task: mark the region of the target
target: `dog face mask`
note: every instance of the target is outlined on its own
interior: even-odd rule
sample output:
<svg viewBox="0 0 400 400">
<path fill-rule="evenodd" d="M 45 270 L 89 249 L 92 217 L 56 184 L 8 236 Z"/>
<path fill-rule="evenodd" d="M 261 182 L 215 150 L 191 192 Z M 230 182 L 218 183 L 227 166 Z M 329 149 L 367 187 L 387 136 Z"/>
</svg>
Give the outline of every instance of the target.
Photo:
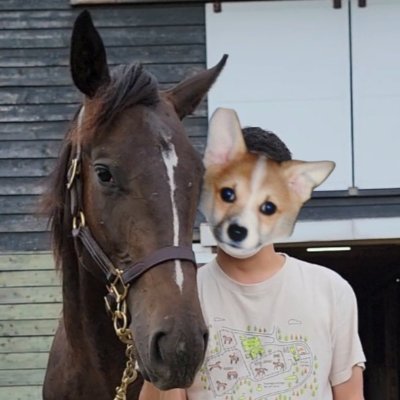
<svg viewBox="0 0 400 400">
<path fill-rule="evenodd" d="M 246 147 L 238 117 L 234 110 L 219 108 L 214 113 L 210 121 L 208 140 L 203 162 L 206 169 L 200 204 L 200 209 L 206 218 L 219 245 L 228 254 L 237 258 L 247 258 L 258 252 L 263 246 L 274 243 L 291 235 L 301 207 L 311 196 L 312 190 L 323 182 L 334 169 L 335 164 L 330 161 L 309 162 L 294 160 L 279 162 L 271 160 L 265 155 L 249 152 Z"/>
</svg>

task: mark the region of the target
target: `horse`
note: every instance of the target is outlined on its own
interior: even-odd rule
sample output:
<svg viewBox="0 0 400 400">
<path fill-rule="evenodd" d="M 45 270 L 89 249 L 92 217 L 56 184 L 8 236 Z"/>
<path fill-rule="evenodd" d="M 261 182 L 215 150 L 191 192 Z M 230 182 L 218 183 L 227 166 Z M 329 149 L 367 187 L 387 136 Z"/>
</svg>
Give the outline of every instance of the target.
<svg viewBox="0 0 400 400">
<path fill-rule="evenodd" d="M 144 379 L 151 381 L 158 389 L 185 388 L 191 384 L 204 356 L 208 333 L 199 304 L 196 282 L 196 266 L 192 247 L 192 235 L 203 171 L 201 159 L 186 135 L 182 121 L 183 117 L 193 112 L 219 75 L 226 61 L 226 54 L 216 66 L 184 80 L 168 90 L 159 90 L 157 80 L 139 64 L 120 65 L 110 70 L 103 42 L 88 12 L 84 10 L 75 21 L 71 37 L 70 64 L 72 80 L 83 96 L 83 100 L 65 136 L 58 161 L 51 175 L 44 203 L 51 222 L 52 244 L 56 265 L 62 274 L 63 305 L 61 318 L 51 348 L 43 388 L 43 400 L 81 399 L 88 400 L 137 399 Z"/>
</svg>

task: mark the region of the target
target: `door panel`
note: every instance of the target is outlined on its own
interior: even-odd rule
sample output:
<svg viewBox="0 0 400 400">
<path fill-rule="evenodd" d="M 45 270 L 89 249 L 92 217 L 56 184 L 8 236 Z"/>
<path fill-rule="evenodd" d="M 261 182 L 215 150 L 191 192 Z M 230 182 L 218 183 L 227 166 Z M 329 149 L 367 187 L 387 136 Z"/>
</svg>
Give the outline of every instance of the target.
<svg viewBox="0 0 400 400">
<path fill-rule="evenodd" d="M 324 190 L 343 190 L 352 185 L 349 47 L 348 3 L 343 0 L 342 9 L 333 9 L 332 2 L 322 0 L 298 1 L 222 3 L 222 13 L 214 13 L 212 4 L 206 4 L 207 61 L 209 66 L 214 65 L 224 53 L 230 54 L 226 67 L 209 95 L 209 116 L 218 107 L 224 106 L 236 109 L 244 126 L 257 125 L 277 133 L 292 151 L 294 158 L 308 160 L 330 159 L 338 163 L 335 171 L 320 188 Z"/>
<path fill-rule="evenodd" d="M 352 26 L 353 72 L 354 135 L 355 153 L 355 185 L 362 189 L 371 188 L 400 188 L 400 2 L 396 0 L 368 0 L 365 8 L 358 8 L 358 2 L 354 0 L 351 4 Z"/>
</svg>

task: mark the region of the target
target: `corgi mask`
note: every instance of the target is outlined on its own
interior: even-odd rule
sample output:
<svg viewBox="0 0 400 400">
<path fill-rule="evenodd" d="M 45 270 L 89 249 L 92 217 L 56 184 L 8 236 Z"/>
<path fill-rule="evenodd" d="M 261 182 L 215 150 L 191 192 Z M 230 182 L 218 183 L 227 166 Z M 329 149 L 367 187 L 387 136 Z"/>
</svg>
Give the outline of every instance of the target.
<svg viewBox="0 0 400 400">
<path fill-rule="evenodd" d="M 214 113 L 210 121 L 207 145 L 203 161 L 206 168 L 200 204 L 200 208 L 209 223 L 220 248 L 230 255 L 237 258 L 246 258 L 255 254 L 264 246 L 275 242 L 291 235 L 301 207 L 311 196 L 312 190 L 323 182 L 334 169 L 335 164 L 330 161 L 309 162 L 292 160 L 279 163 L 259 154 L 249 152 L 246 147 L 238 117 L 234 110 L 219 108 Z"/>
</svg>

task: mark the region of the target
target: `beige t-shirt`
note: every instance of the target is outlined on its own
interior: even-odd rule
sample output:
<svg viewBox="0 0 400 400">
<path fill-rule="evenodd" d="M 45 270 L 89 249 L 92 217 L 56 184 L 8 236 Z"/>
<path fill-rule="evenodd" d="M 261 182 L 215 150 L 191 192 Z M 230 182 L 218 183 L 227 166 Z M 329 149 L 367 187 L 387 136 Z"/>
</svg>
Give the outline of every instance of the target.
<svg viewBox="0 0 400 400">
<path fill-rule="evenodd" d="M 286 256 L 285 264 L 273 277 L 261 283 L 246 285 L 230 279 L 220 268 L 215 260 L 200 268 L 198 276 L 199 295 L 206 322 L 210 330 L 209 343 L 204 363 L 197 375 L 194 383 L 187 393 L 190 400 L 332 400 L 332 386 L 345 382 L 351 377 L 351 370 L 354 365 L 363 365 L 365 358 L 358 334 L 357 307 L 355 295 L 349 284 L 332 270 Z"/>
</svg>

